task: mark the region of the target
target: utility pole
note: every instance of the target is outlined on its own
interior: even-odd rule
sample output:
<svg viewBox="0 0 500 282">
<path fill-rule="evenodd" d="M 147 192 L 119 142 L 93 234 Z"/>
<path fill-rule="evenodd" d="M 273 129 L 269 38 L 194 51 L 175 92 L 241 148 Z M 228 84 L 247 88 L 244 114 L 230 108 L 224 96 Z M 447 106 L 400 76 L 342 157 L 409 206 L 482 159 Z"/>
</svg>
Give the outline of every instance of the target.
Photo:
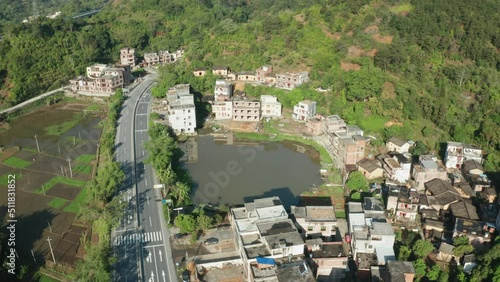
<svg viewBox="0 0 500 282">
<path fill-rule="evenodd" d="M 34 135 L 36 143 L 38 152 L 40 152 L 39 144 L 37 139 L 37 135 L 35 133 L 35 137 Z"/>
<path fill-rule="evenodd" d="M 73 136 L 73 141 L 75 147 L 76 145 L 76 140 L 75 136 Z"/>
<path fill-rule="evenodd" d="M 61 153 L 60 144 L 58 142 L 58 151 L 60 155 Z"/>
<path fill-rule="evenodd" d="M 61 165 L 61 171 L 63 177 L 64 175 L 64 171 L 62 166 Z"/>
<path fill-rule="evenodd" d="M 71 159 L 69 156 L 67 160 L 68 161 L 70 173 L 71 178 L 73 178 L 72 170 L 71 165 Z"/>
<path fill-rule="evenodd" d="M 51 227 L 51 226 L 48 220 L 47 219 L 48 226 L 51 233 L 53 233 Z"/>
<path fill-rule="evenodd" d="M 46 240 L 48 241 L 49 245 L 49 246 L 51 253 L 54 263 L 56 263 L 55 257 L 53 253 L 52 247 L 50 242 L 51 240 L 49 236 Z"/>
<path fill-rule="evenodd" d="M 45 193 L 44 186 L 45 185 L 42 185 L 42 190 L 45 197 L 46 194 Z"/>
<path fill-rule="evenodd" d="M 31 250 L 31 253 L 34 260 L 35 264 L 37 264 L 36 259 L 34 255 L 33 250 Z"/>
</svg>

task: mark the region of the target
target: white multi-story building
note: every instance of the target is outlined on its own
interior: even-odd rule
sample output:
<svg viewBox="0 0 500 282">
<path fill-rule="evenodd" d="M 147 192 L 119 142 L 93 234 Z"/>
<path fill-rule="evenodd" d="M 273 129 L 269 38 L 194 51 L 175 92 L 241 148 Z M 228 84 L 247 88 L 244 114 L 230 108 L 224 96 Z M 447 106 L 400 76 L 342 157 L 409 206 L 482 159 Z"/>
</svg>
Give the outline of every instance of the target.
<svg viewBox="0 0 500 282">
<path fill-rule="evenodd" d="M 125 47 L 127 48 L 122 48 L 120 51 L 120 61 L 122 65 L 129 65 L 132 67 L 136 66 L 135 65 L 135 49 L 133 48 Z"/>
<path fill-rule="evenodd" d="M 275 96 L 269 95 L 262 95 L 260 99 L 261 101 L 261 109 L 262 117 L 270 118 L 277 117 L 281 117 L 282 106 Z"/>
<path fill-rule="evenodd" d="M 232 98 L 232 84 L 227 81 L 223 79 L 217 79 L 216 82 L 214 92 L 214 99 L 217 101 L 223 101 L 228 100 Z"/>
<path fill-rule="evenodd" d="M 315 116 L 316 114 L 316 102 L 314 101 L 309 100 L 305 100 L 298 103 L 298 104 L 294 106 L 293 111 L 292 118 L 296 120 L 302 121 L 306 121 L 306 120 Z"/>
<path fill-rule="evenodd" d="M 196 126 L 196 111 L 194 101 L 194 96 L 190 92 L 190 84 L 179 84 L 168 90 L 167 95 L 167 100 L 168 120 L 170 125 L 175 132 L 180 133 L 195 133 Z"/>
<path fill-rule="evenodd" d="M 103 75 L 104 75 L 105 69 L 109 67 L 105 64 L 95 64 L 86 68 L 86 73 L 87 77 L 91 78 L 94 77 L 99 77 Z"/>
<path fill-rule="evenodd" d="M 482 164 L 482 150 L 478 147 L 473 145 L 469 145 L 462 143 L 449 141 L 451 142 L 447 142 L 447 146 L 445 154 L 445 164 L 446 168 L 460 168 L 465 160 L 475 160 Z"/>
<path fill-rule="evenodd" d="M 231 101 L 214 101 L 212 104 L 212 111 L 214 115 L 214 119 L 217 120 L 233 119 L 233 102 Z"/>
<path fill-rule="evenodd" d="M 388 154 L 383 154 L 376 157 L 380 162 L 382 167 L 384 170 L 384 174 L 391 180 L 395 181 L 395 184 L 403 184 L 410 180 L 411 174 L 411 161 L 408 155 L 406 156 L 403 154 L 392 152 Z"/>
<path fill-rule="evenodd" d="M 395 256 L 393 248 L 395 237 L 394 231 L 391 224 L 386 222 L 383 207 L 376 201 L 371 198 L 365 198 L 365 204 L 349 202 L 349 230 L 351 237 L 351 244 L 353 252 L 354 260 L 357 260 L 359 254 L 363 253 L 374 254 L 376 255 L 379 265 L 385 265 L 388 260 L 395 260 Z"/>
<path fill-rule="evenodd" d="M 286 258 L 290 260 L 303 257 L 305 244 L 294 223 L 290 220 L 284 207 L 278 197 L 271 197 L 269 198 L 257 199 L 252 202 L 244 204 L 244 207 L 232 208 L 230 214 L 230 221 L 236 236 L 237 249 L 240 254 L 247 277 L 247 281 L 256 281 L 255 273 L 258 272 L 258 264 L 256 260 L 266 258 L 275 259 Z"/>
</svg>

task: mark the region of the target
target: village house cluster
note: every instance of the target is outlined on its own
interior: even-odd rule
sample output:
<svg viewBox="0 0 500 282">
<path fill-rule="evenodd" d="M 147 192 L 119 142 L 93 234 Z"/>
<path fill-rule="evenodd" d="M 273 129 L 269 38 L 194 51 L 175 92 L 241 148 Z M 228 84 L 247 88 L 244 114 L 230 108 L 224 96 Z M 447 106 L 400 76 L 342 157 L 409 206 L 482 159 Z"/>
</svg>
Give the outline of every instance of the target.
<svg viewBox="0 0 500 282">
<path fill-rule="evenodd" d="M 212 101 L 212 111 L 215 120 L 226 120 L 243 121 L 256 122 L 263 118 L 277 118 L 281 117 L 282 108 L 281 104 L 276 97 L 269 95 L 262 95 L 259 100 L 248 99 L 244 96 L 233 96 L 233 85 L 225 79 L 217 79 L 214 90 L 214 101 Z"/>
<path fill-rule="evenodd" d="M 340 280 L 345 277 L 345 273 L 348 257 L 348 251 L 343 243 L 335 240 L 337 222 L 333 205 L 319 206 L 314 205 L 292 206 L 289 215 L 278 197 L 258 199 L 245 203 L 243 207 L 237 207 L 230 210 L 230 221 L 235 233 L 237 250 L 241 258 L 247 281 L 315 281 L 315 279 L 329 277 Z M 308 263 L 305 258 L 313 258 Z"/>
<path fill-rule="evenodd" d="M 229 218 L 235 242 L 236 251 L 239 255 L 239 259 L 229 258 L 232 263 L 240 264 L 246 280 L 259 282 L 270 281 L 294 282 L 325 281 L 342 281 L 357 268 L 356 277 L 374 281 L 413 281 L 415 271 L 411 262 L 403 261 L 396 261 L 393 247 L 395 240 L 395 233 L 386 215 L 383 204 L 375 198 L 365 198 L 364 203 L 349 203 L 349 221 L 348 226 L 350 233 L 343 238 L 344 234 L 340 234 L 334 206 L 331 202 L 324 202 L 320 204 L 311 197 L 302 198 L 299 205 L 291 207 L 288 213 L 278 196 L 252 200 L 230 210 Z M 356 266 L 350 265 L 350 256 L 356 262 Z M 216 263 L 224 266 L 224 259 Z M 197 266 L 203 268 L 204 264 Z"/>
<path fill-rule="evenodd" d="M 156 65 L 162 65 L 176 62 L 177 61 L 182 58 L 184 54 L 184 50 L 180 49 L 173 52 L 172 53 L 167 50 L 163 51 L 153 52 L 144 54 L 144 59 L 141 65 L 145 67 L 150 67 Z"/>
<path fill-rule="evenodd" d="M 230 81 L 239 81 L 262 84 L 288 90 L 292 90 L 300 85 L 309 81 L 309 73 L 305 71 L 294 73 L 289 73 L 273 74 L 273 67 L 269 65 L 265 65 L 254 71 L 232 72 L 228 66 L 214 66 L 211 70 L 213 75 L 220 76 Z M 193 70 L 193 74 L 198 77 L 203 76 L 207 73 L 208 70 L 203 68 L 197 68 Z"/>
<path fill-rule="evenodd" d="M 473 247 L 479 251 L 485 248 L 500 224 L 500 208 L 495 187 L 492 186 L 482 166 L 482 150 L 476 146 L 453 142 L 447 142 L 444 159 L 445 165 L 435 155 L 422 155 L 414 162 L 408 152 L 414 142 L 391 138 L 386 142 L 386 149 L 390 152 L 379 155 L 374 159 L 362 159 L 357 164 L 357 168 L 369 179 L 384 177 L 387 197 L 386 206 L 381 208 L 387 216 L 387 220 L 395 225 L 422 231 L 425 239 L 430 240 L 435 246 L 438 251 L 437 259 L 446 262 L 450 262 L 452 258 L 463 266 L 465 272 L 470 272 L 475 265 L 473 254 L 468 254 L 461 257 L 454 257 L 452 239 L 459 236 L 466 236 Z M 350 215 L 354 210 L 349 202 L 349 214 L 350 222 L 355 218 Z M 375 195 L 383 192 L 379 189 L 374 189 Z M 350 230 L 354 240 L 357 235 Z M 479 199 L 473 202 L 473 198 Z"/>
</svg>

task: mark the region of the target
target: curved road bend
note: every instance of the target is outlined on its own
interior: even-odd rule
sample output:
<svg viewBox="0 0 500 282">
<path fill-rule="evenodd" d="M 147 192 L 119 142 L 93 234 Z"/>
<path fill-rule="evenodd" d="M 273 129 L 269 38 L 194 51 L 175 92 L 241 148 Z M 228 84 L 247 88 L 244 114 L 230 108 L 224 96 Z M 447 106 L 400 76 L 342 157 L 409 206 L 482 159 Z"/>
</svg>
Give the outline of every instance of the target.
<svg viewBox="0 0 500 282">
<path fill-rule="evenodd" d="M 164 221 L 161 202 L 155 200 L 160 197 L 159 191 L 153 190 L 154 181 L 152 167 L 143 163 L 148 158 L 144 146 L 148 139 L 147 129 L 151 98 L 151 86 L 155 79 L 154 75 L 148 77 L 127 95 L 118 121 L 115 145 L 116 160 L 121 163 L 126 176 L 125 182 L 119 193 L 120 200 L 127 203 L 125 215 L 120 221 L 119 227 L 112 232 L 112 242 L 115 254 L 118 260 L 115 264 L 113 276 L 113 281 L 120 281 L 177 282 L 176 272 L 172 259 L 169 238 L 169 234 Z"/>
</svg>

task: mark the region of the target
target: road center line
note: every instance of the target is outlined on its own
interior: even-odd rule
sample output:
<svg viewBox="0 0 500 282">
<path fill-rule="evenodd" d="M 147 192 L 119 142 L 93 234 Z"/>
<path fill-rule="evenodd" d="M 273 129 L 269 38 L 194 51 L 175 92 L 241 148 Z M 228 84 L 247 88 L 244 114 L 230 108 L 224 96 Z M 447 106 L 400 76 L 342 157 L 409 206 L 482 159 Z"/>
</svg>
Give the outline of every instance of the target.
<svg viewBox="0 0 500 282">
<path fill-rule="evenodd" d="M 150 226 L 152 226 L 152 221 L 150 216 L 149 219 Z"/>
</svg>

